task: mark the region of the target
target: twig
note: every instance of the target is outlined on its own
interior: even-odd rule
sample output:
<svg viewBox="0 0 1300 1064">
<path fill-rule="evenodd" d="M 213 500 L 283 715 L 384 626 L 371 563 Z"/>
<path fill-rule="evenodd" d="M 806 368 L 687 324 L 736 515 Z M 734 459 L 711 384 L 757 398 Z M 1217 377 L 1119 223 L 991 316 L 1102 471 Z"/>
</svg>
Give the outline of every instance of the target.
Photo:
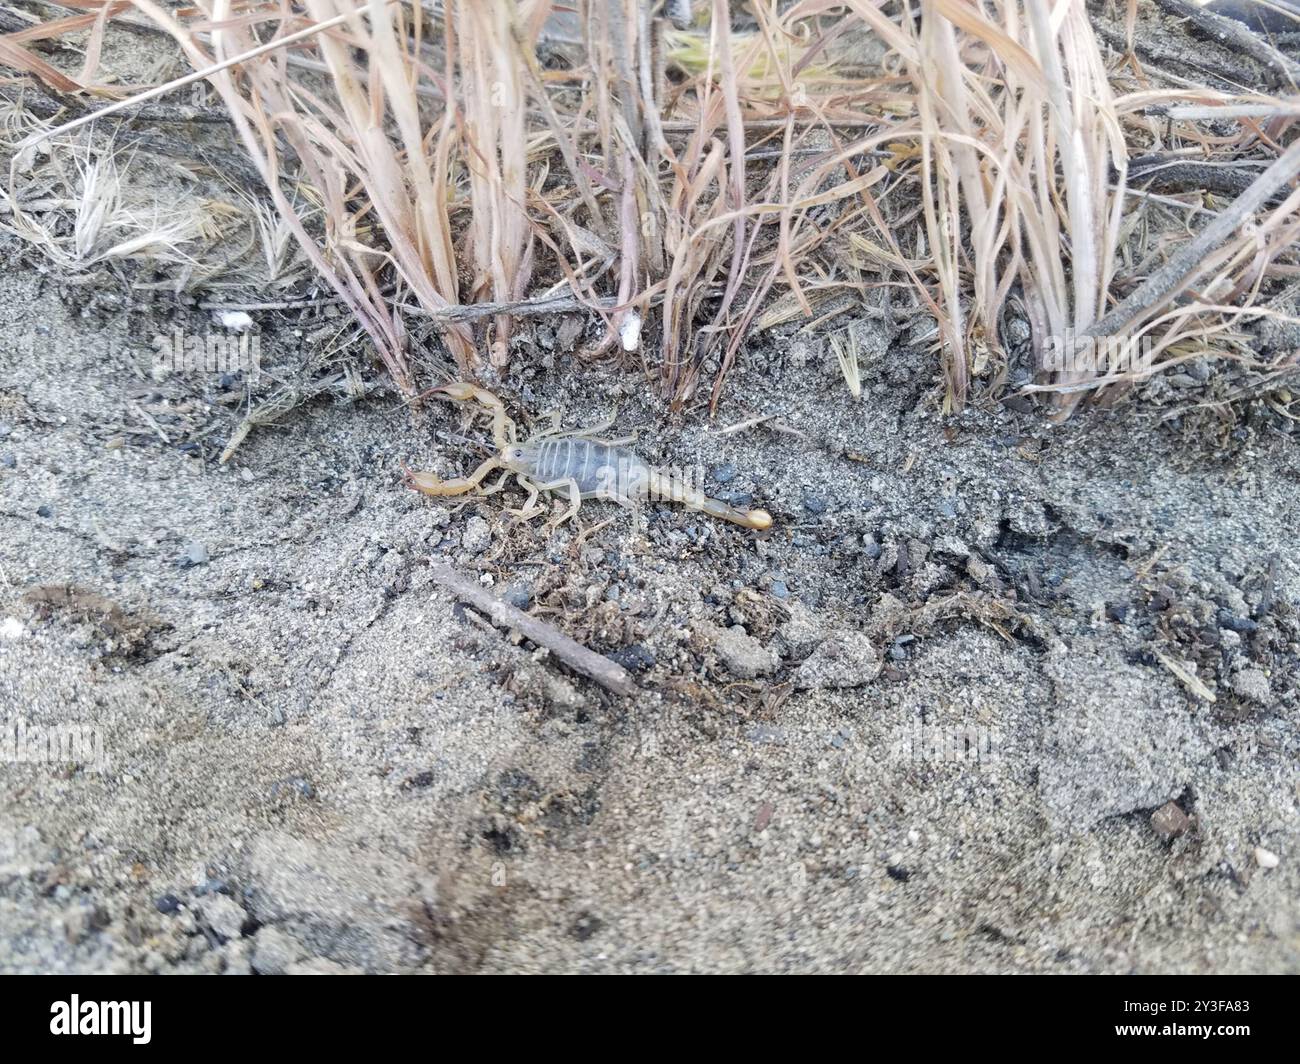
<svg viewBox="0 0 1300 1064">
<path fill-rule="evenodd" d="M 1198 105 L 1154 106 L 1146 109 L 1146 113 L 1166 116 L 1178 120 L 1213 120 L 1257 117 L 1292 116 L 1300 114 L 1300 102 L 1280 99 L 1269 103 L 1252 104 Z"/>
<path fill-rule="evenodd" d="M 1264 39 L 1237 22 L 1180 0 L 1156 0 L 1160 7 L 1181 18 L 1186 18 L 1214 40 L 1229 50 L 1249 57 L 1270 70 L 1275 84 L 1293 84 L 1300 80 L 1300 66 L 1269 45 Z"/>
<path fill-rule="evenodd" d="M 626 670 L 608 658 L 583 646 L 551 625 L 512 606 L 446 565 L 431 563 L 430 570 L 433 581 L 483 611 L 499 626 L 515 629 L 533 642 L 547 649 L 562 661 L 616 694 L 627 696 L 637 693 L 639 689 Z"/>
<path fill-rule="evenodd" d="M 76 118 L 92 112 L 84 101 L 69 95 L 56 95 L 35 83 L 0 87 L 0 99 L 20 104 L 35 117 L 48 120 L 69 112 Z M 129 121 L 154 122 L 170 126 L 185 123 L 216 125 L 229 125 L 231 121 L 229 114 L 221 108 L 184 104 L 157 103 L 140 105 L 129 117 Z"/>
<path fill-rule="evenodd" d="M 584 301 L 570 295 L 558 295 L 515 301 L 489 302 L 448 306 L 433 310 L 404 303 L 400 309 L 437 321 L 454 322 L 474 321 L 503 314 L 515 316 L 543 316 L 551 314 L 591 309 L 593 304 L 603 309 L 617 306 L 617 299 L 605 298 Z"/>
<path fill-rule="evenodd" d="M 166 433 L 159 424 L 143 407 L 138 404 L 133 404 L 133 409 L 154 431 L 160 438 L 164 444 L 170 445 L 171 441 Z"/>
<path fill-rule="evenodd" d="M 1235 92 L 1245 88 L 1240 78 L 1242 72 L 1212 61 L 1204 55 L 1193 60 L 1155 39 L 1140 35 L 1134 42 L 1134 50 L 1153 64 L 1171 63 L 1193 69 L 1217 81 L 1223 86 Z M 1093 31 L 1117 52 L 1122 55 L 1128 51 L 1128 45 L 1123 30 L 1110 27 L 1102 18 L 1094 18 Z M 1161 66 L 1158 73 L 1174 82 L 1202 89 L 1212 86 L 1193 83 Z"/>
<path fill-rule="evenodd" d="M 198 309 L 208 311 L 241 311 L 245 312 L 262 311 L 278 311 L 308 309 L 341 302 L 343 297 L 333 296 L 324 296 L 314 299 L 290 300 L 262 302 L 234 303 L 207 301 L 198 303 Z"/>
<path fill-rule="evenodd" d="M 1210 252 L 1226 241 L 1246 218 L 1263 205 L 1300 170 L 1300 141 L 1296 141 L 1238 197 L 1184 246 L 1100 321 L 1087 330 L 1087 337 L 1102 337 L 1118 335 L 1141 315 L 1170 297 L 1185 283 Z"/>
<path fill-rule="evenodd" d="M 603 297 L 581 298 L 571 295 L 553 295 L 515 301 L 489 302 L 449 306 L 433 310 L 410 304 L 398 304 L 400 310 L 441 322 L 469 322 L 504 314 L 522 317 L 547 315 L 567 312 L 617 309 L 625 304 L 616 297 Z M 647 304 L 652 306 L 662 302 L 662 292 L 654 292 L 647 298 Z"/>
<path fill-rule="evenodd" d="M 1128 166 L 1128 182 L 1160 192 L 1184 192 L 1202 189 L 1222 195 L 1238 196 L 1247 189 L 1259 172 L 1232 164 L 1155 154 L 1130 159 Z"/>
<path fill-rule="evenodd" d="M 341 374 L 303 384 L 282 388 L 256 407 L 252 408 L 236 428 L 220 457 L 219 463 L 224 464 L 231 458 L 254 428 L 276 423 L 299 407 L 325 393 L 342 390 L 353 399 L 364 397 L 366 389 L 355 369 L 348 368 Z"/>
<path fill-rule="evenodd" d="M 1196 674 L 1193 666 L 1173 658 L 1156 649 L 1153 653 L 1156 659 L 1171 673 L 1193 694 L 1210 703 L 1216 703 L 1216 695 Z"/>
<path fill-rule="evenodd" d="M 766 414 L 753 417 L 717 430 L 713 430 L 713 434 L 720 435 L 727 435 L 743 431 L 771 420 L 778 415 L 773 414 Z"/>
</svg>

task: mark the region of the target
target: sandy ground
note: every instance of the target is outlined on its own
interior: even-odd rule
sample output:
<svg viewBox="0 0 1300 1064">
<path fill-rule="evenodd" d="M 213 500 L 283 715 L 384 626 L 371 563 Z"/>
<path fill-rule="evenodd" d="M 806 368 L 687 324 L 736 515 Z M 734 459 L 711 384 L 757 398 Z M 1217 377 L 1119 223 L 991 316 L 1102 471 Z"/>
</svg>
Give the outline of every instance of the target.
<svg viewBox="0 0 1300 1064">
<path fill-rule="evenodd" d="M 820 344 L 795 333 L 756 345 L 733 380 L 714 430 L 765 413 L 775 422 L 733 434 L 716 433 L 700 415 L 671 421 L 630 370 L 581 368 L 557 348 L 548 323 L 518 341 L 550 353 L 500 389 L 528 413 L 558 404 L 568 425 L 589 424 L 618 404 L 620 425 L 640 428 L 640 450 L 659 462 L 702 467 L 716 492 L 749 495 L 777 518 L 764 537 L 660 506 L 633 532 L 628 515 L 592 503 L 580 520 L 614 519 L 583 544 L 569 532 L 548 539 L 502 512 L 514 492 L 452 507 L 406 489 L 400 461 L 449 472 L 474 460 L 440 434 L 465 427 L 453 408 L 436 404 L 414 420 L 394 396 L 316 401 L 280 426 L 258 429 L 225 467 L 215 462 L 239 411 L 213 400 L 239 386 L 209 375 L 150 376 L 152 337 L 179 326 L 212 329 L 207 314 L 149 306 L 85 313 L 85 295 L 40 273 L 14 241 L 5 248 L 3 389 L 0 389 L 0 702 L 11 733 L 81 724 L 102 744 L 103 759 L 3 764 L 0 965 L 11 971 L 1293 971 L 1298 968 L 1296 605 L 1300 572 L 1294 555 L 1299 455 L 1287 422 L 1257 406 L 1218 434 L 1186 415 L 1174 428 L 1133 405 L 1083 415 L 1061 430 L 1005 408 L 941 420 L 933 406 L 927 357 L 897 338 L 864 366 L 866 394 L 853 403 Z M 635 670 L 644 693 L 618 700 L 488 625 L 429 583 L 426 558 L 445 558 Z M 303 339 L 268 315 L 262 359 L 269 370 L 301 369 Z M 1190 818 L 1168 840 L 1151 822 L 1172 799 Z M 1164 662 L 1193 670 L 1216 696 L 1211 705 Z M 943 759 L 934 744 L 971 738 L 963 760 Z"/>
<path fill-rule="evenodd" d="M 103 972 L 1292 972 L 1300 970 L 1300 734 L 1297 426 L 1256 398 L 1217 403 L 1240 384 L 1228 360 L 1206 362 L 1057 429 L 1019 402 L 940 417 L 935 362 L 924 336 L 862 318 L 864 396 L 852 402 L 823 337 L 790 325 L 754 338 L 728 383 L 718 417 L 668 417 L 634 365 L 579 362 L 573 352 L 597 333 L 587 320 L 550 318 L 520 327 L 513 370 L 498 387 L 522 423 L 554 407 L 572 427 L 617 415 L 651 461 L 700 471 L 713 494 L 771 510 L 775 528 L 761 536 L 666 507 L 648 507 L 642 527 L 608 504 L 585 506 L 580 527 L 549 538 L 505 514 L 522 492 L 441 505 L 402 486 L 401 462 L 451 475 L 478 460 L 459 412 L 436 401 L 415 417 L 354 352 L 324 354 L 348 329 L 331 310 L 254 313 L 264 376 L 152 372 L 156 336 L 227 337 L 191 295 L 142 291 L 140 273 L 111 267 L 72 278 L 7 234 L 0 251 L 0 970 Z M 444 560 L 633 670 L 643 693 L 617 699 L 460 605 L 429 581 L 428 559 Z M 332 390 L 251 434 L 226 465 L 217 460 L 250 403 L 344 366 L 374 385 L 364 398 Z M 1300 347 L 1300 336 L 1261 328 L 1253 341 L 1263 353 Z M 302 295 L 254 283 L 229 298 Z M 49 735 L 85 741 L 50 751 Z M 168 196 L 204 194 L 190 181 Z"/>
</svg>

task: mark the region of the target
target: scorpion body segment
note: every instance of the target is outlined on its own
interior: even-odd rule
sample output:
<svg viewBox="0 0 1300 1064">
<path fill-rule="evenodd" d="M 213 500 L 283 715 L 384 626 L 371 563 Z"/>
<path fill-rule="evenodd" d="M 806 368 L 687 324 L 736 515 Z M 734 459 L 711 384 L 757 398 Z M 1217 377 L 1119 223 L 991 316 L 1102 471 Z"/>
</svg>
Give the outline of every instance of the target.
<svg viewBox="0 0 1300 1064">
<path fill-rule="evenodd" d="M 583 437 L 568 436 L 546 438 L 537 443 L 521 445 L 518 449 L 523 452 L 523 462 L 528 468 L 519 470 L 531 479 L 546 482 L 575 482 L 582 496 L 616 499 L 620 496 L 631 497 L 648 483 L 651 473 L 650 467 L 630 449 Z"/>
<path fill-rule="evenodd" d="M 674 502 L 746 528 L 761 530 L 771 527 L 771 517 L 764 509 L 742 510 L 710 497 L 679 474 L 651 466 L 619 441 L 606 441 L 594 435 L 609 425 L 567 434 L 554 428 L 519 443 L 515 424 L 507 416 L 500 398 L 475 385 L 456 383 L 434 390 L 452 400 L 476 402 L 492 416 L 497 453 L 467 477 L 444 481 L 426 472 L 407 472 L 408 485 L 433 496 L 459 495 L 475 490 L 485 494 L 499 490 L 511 473 L 530 494 L 524 506 L 513 513 L 527 521 L 545 510 L 537 501 L 541 491 L 561 493 L 569 499 L 569 509 L 552 524 L 559 525 L 576 514 L 584 498 L 606 499 L 634 509 L 646 498 Z M 505 470 L 500 480 L 485 489 L 481 483 L 495 470 Z"/>
</svg>

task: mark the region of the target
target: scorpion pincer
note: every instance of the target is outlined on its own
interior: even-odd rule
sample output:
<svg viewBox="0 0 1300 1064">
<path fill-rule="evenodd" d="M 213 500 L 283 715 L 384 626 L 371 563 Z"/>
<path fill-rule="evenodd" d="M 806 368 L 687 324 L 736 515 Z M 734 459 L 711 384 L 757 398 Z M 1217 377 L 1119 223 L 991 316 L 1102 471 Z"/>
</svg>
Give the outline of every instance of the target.
<svg viewBox="0 0 1300 1064">
<path fill-rule="evenodd" d="M 453 496 L 475 491 L 486 495 L 500 490 L 512 474 L 529 495 L 523 507 L 509 511 L 527 522 L 547 510 L 537 502 L 541 492 L 563 493 L 569 500 L 568 509 L 548 526 L 557 527 L 576 515 L 584 498 L 606 499 L 634 509 L 646 498 L 673 502 L 749 529 L 766 530 L 773 524 L 770 514 L 763 509 L 742 510 L 708 496 L 676 474 L 649 465 L 625 445 L 630 439 L 606 440 L 598 435 L 610 428 L 610 422 L 575 432 L 561 431 L 553 414 L 552 427 L 521 442 L 500 398 L 475 384 L 451 383 L 432 392 L 457 402 L 476 402 L 492 419 L 496 452 L 467 477 L 442 480 L 430 472 L 405 471 L 408 485 L 430 496 Z M 482 486 L 485 479 L 499 469 L 503 475 L 489 487 Z"/>
</svg>

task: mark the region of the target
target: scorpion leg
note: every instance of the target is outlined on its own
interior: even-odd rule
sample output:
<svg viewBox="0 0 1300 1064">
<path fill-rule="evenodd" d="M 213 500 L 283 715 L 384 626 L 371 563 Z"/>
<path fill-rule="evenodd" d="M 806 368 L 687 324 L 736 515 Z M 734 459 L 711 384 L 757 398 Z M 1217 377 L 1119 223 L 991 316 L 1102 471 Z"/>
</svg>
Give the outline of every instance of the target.
<svg viewBox="0 0 1300 1064">
<path fill-rule="evenodd" d="M 553 409 L 547 411 L 540 415 L 538 420 L 544 420 L 549 421 L 551 427 L 532 433 L 530 440 L 537 440 L 561 434 L 561 415 L 559 411 Z"/>
<path fill-rule="evenodd" d="M 636 431 L 617 438 L 609 438 L 602 435 L 614 426 L 617 419 L 618 409 L 617 405 L 611 414 L 606 420 L 578 430 L 573 435 L 579 438 L 590 439 L 612 446 L 625 446 L 636 441 L 638 435 Z"/>
<path fill-rule="evenodd" d="M 450 496 L 464 494 L 479 488 L 482 481 L 492 471 L 501 467 L 500 459 L 494 457 L 486 460 L 468 477 L 443 480 L 430 472 L 419 472 L 403 467 L 404 478 L 408 486 L 432 496 Z M 496 490 L 499 485 L 489 490 Z"/>
<path fill-rule="evenodd" d="M 563 488 L 567 488 L 570 505 L 564 513 L 546 524 L 545 529 L 552 534 L 561 525 L 573 518 L 579 512 L 581 505 L 581 491 L 575 478 L 565 478 L 539 484 L 530 483 L 526 485 L 532 493 L 544 491 L 557 491 Z M 534 501 L 530 495 L 530 502 Z"/>
<path fill-rule="evenodd" d="M 480 494 L 485 495 L 495 494 L 503 489 L 506 481 L 511 476 L 512 470 L 506 469 L 498 480 L 490 487 L 480 488 Z"/>
<path fill-rule="evenodd" d="M 564 514 L 548 523 L 547 527 L 552 531 L 558 530 L 559 526 L 572 519 L 578 514 L 581 506 L 581 493 L 576 479 L 570 478 L 562 484 L 567 484 L 569 495 L 570 505 Z M 542 485 L 543 489 L 554 490 L 546 485 Z"/>
<path fill-rule="evenodd" d="M 570 550 L 575 554 L 588 539 L 613 523 L 615 518 L 611 517 L 599 522 L 587 529 L 581 531 L 576 537 Z"/>
<path fill-rule="evenodd" d="M 522 507 L 508 511 L 520 520 L 525 522 L 530 521 L 544 511 L 545 507 L 538 504 L 540 489 L 522 474 L 516 474 L 516 481 L 530 493 Z"/>
</svg>

